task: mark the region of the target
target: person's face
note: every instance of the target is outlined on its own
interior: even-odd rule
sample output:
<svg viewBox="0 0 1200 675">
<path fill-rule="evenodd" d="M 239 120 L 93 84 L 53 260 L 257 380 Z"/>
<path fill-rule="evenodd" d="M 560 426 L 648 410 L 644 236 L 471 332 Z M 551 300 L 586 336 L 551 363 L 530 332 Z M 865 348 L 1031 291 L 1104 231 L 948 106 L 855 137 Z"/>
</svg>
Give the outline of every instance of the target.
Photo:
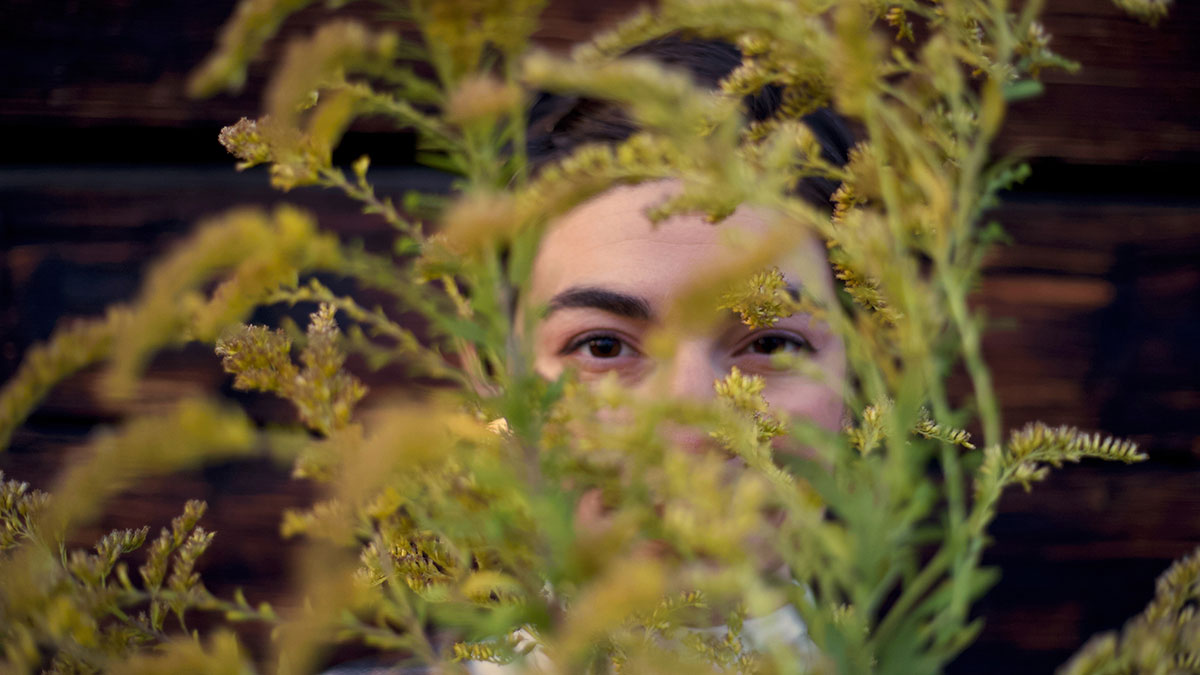
<svg viewBox="0 0 1200 675">
<path fill-rule="evenodd" d="M 839 390 L 845 377 L 844 344 L 826 325 L 801 314 L 784 317 L 768 329 L 750 329 L 731 313 L 710 332 L 685 336 L 665 361 L 647 356 L 647 338 L 676 299 L 711 269 L 738 255 L 727 243 L 728 234 L 751 238 L 764 236 L 769 228 L 762 213 L 743 207 L 715 226 L 696 215 L 679 215 L 654 226 L 644 214 L 647 208 L 661 203 L 680 188 L 674 180 L 614 188 L 573 210 L 549 229 L 533 265 L 530 305 L 546 307 L 548 312 L 536 323 L 533 348 L 537 372 L 552 379 L 570 367 L 586 382 L 614 372 L 635 394 L 704 400 L 714 396 L 714 381 L 726 376 L 732 367 L 765 379 L 764 395 L 771 408 L 834 430 L 840 426 L 843 408 Z M 776 263 L 790 285 L 799 286 L 803 277 L 818 298 L 832 299 L 833 287 L 822 244 L 814 237 L 806 242 L 804 251 L 788 251 Z M 795 352 L 810 358 L 823 376 L 818 380 L 772 366 L 772 354 Z M 822 273 L 803 273 L 806 265 L 821 265 Z"/>
</svg>

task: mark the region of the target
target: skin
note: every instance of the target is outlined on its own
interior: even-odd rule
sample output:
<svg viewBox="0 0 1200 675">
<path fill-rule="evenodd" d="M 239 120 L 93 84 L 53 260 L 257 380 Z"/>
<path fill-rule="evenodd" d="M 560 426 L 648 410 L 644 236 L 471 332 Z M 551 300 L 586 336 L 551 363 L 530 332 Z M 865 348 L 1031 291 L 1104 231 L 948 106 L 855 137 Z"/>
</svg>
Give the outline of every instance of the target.
<svg viewBox="0 0 1200 675">
<path fill-rule="evenodd" d="M 543 240 L 532 270 L 531 306 L 548 308 L 547 313 L 536 325 L 534 336 L 535 367 L 544 377 L 553 378 L 572 367 L 585 382 L 614 372 L 636 396 L 707 400 L 714 397 L 713 383 L 735 366 L 745 373 L 761 376 L 765 382 L 764 395 L 773 411 L 809 420 L 831 430 L 840 428 L 844 409 L 837 387 L 845 380 L 845 347 L 827 325 L 801 313 L 784 318 L 768 329 L 750 329 L 730 313 L 711 332 L 686 336 L 667 360 L 654 360 L 646 354 L 646 342 L 674 301 L 706 272 L 738 255 L 726 242 L 731 235 L 746 238 L 762 237 L 769 231 L 766 213 L 743 207 L 715 227 L 696 214 L 678 215 L 654 226 L 644 214 L 648 208 L 661 203 L 681 188 L 675 180 L 616 187 L 577 207 L 554 225 Z M 776 263 L 790 285 L 799 286 L 803 277 L 817 296 L 828 300 L 835 294 L 822 243 L 813 237 L 801 251 L 786 251 Z M 771 366 L 771 354 L 792 351 L 809 357 L 823 375 L 817 380 Z"/>
</svg>

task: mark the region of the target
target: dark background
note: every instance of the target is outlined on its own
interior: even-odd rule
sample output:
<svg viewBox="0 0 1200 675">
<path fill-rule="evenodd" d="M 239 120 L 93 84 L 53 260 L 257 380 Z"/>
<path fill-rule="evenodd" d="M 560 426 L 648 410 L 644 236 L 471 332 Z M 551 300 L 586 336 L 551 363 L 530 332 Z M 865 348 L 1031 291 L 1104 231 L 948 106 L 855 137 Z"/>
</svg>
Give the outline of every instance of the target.
<svg viewBox="0 0 1200 675">
<path fill-rule="evenodd" d="M 1050 0 L 1045 22 L 1058 51 L 1085 64 L 1079 74 L 1045 73 L 1046 94 L 1012 109 L 1001 148 L 1029 157 L 1035 176 L 1010 194 L 996 216 L 1015 241 L 994 254 L 979 299 L 993 321 L 986 345 L 1009 428 L 1036 419 L 1133 437 L 1152 457 L 1134 468 L 1087 463 L 1059 471 L 1032 492 L 1005 496 L 986 561 L 1003 569 L 1003 579 L 977 610 L 987 621 L 980 639 L 952 668 L 961 673 L 1049 672 L 1095 632 L 1118 627 L 1149 600 L 1156 574 L 1200 542 L 1200 223 L 1195 181 L 1200 163 L 1200 3 L 1182 2 L 1158 29 L 1137 24 L 1101 0 Z M 0 14 L 0 311 L 0 378 L 7 378 L 30 343 L 46 337 L 60 316 L 93 314 L 135 292 L 146 264 L 203 218 L 238 203 L 276 203 L 285 197 L 268 189 L 263 172 L 236 173 L 215 139 L 220 126 L 257 113 L 266 67 L 254 67 L 245 94 L 192 102 L 181 93 L 186 75 L 207 51 L 232 1 L 136 0 L 7 0 Z M 116 500 L 109 515 L 85 536 L 107 527 L 164 524 L 188 497 L 209 499 L 208 525 L 221 533 L 202 568 L 214 591 L 245 585 L 252 601 L 276 593 L 286 576 L 286 549 L 276 536 L 280 509 L 305 504 L 309 490 L 265 460 L 222 465 L 148 484 Z M 187 392 L 229 390 L 215 359 L 204 349 L 188 348 L 157 359 L 139 398 L 119 409 L 99 403 L 91 393 L 92 371 L 62 385 L 18 433 L 0 466 L 10 476 L 47 488 L 52 475 L 95 426 L 130 412 L 156 411 Z M 367 124 L 349 137 L 339 160 L 369 152 L 381 194 L 392 194 L 439 179 L 411 165 L 412 138 Z M 630 11 L 637 3 L 561 0 L 548 9 L 541 40 L 552 48 L 568 45 Z M 302 189 L 285 196 L 315 211 L 323 224 L 348 236 L 386 243 L 388 230 L 333 193 Z M 288 22 L 286 35 L 308 30 L 326 14 L 315 8 Z M 286 407 L 255 399 L 259 417 L 288 419 Z M 396 387 L 386 372 L 370 380 L 377 395 Z"/>
</svg>

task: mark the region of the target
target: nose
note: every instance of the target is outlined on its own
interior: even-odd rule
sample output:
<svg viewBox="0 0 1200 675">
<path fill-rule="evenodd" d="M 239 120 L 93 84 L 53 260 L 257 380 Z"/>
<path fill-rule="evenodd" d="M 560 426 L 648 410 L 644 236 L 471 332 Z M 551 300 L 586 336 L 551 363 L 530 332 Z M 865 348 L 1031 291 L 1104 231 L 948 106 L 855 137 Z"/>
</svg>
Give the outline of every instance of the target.
<svg viewBox="0 0 1200 675">
<path fill-rule="evenodd" d="M 714 381 L 722 377 L 708 341 L 698 340 L 687 340 L 680 343 L 668 365 L 667 394 L 673 398 L 701 401 L 708 400 L 714 397 Z"/>
<path fill-rule="evenodd" d="M 714 381 L 722 376 L 714 358 L 711 342 L 703 340 L 688 340 L 680 343 L 666 366 L 666 395 L 673 399 L 682 401 L 705 402 L 715 397 Z M 659 428 L 670 443 L 689 452 L 700 453 L 715 450 L 718 446 L 712 437 L 704 430 L 688 425 L 670 422 Z"/>
</svg>

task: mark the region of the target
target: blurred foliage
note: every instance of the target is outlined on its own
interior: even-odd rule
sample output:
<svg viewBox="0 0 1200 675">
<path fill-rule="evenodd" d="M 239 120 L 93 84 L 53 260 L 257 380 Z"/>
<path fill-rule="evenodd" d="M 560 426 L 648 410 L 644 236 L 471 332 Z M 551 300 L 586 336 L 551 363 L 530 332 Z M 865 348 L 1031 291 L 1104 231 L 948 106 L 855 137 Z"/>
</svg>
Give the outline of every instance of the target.
<svg viewBox="0 0 1200 675">
<path fill-rule="evenodd" d="M 1092 638 L 1060 672 L 1064 675 L 1101 675 L 1125 673 L 1180 673 L 1193 672 L 1200 668 L 1200 620 L 1196 616 L 1196 603 L 1200 595 L 1200 548 L 1189 555 L 1177 561 L 1158 578 L 1153 599 L 1140 615 L 1132 619 L 1118 632 L 1108 632 Z"/>
<path fill-rule="evenodd" d="M 1128 442 L 1036 424 L 1006 436 L 980 342 L 983 318 L 967 304 L 991 235 L 980 223 L 999 191 L 1025 174 L 1022 167 L 988 154 L 1009 101 L 1037 93 L 1040 70 L 1074 65 L 1050 51 L 1037 0 L 1011 5 L 1004 0 L 663 0 L 563 57 L 529 47 L 542 3 L 535 0 L 382 1 L 378 28 L 338 18 L 287 44 L 264 96 L 265 115 L 223 129 L 220 139 L 245 169 L 266 164 L 272 184 L 284 190 L 315 185 L 339 190 L 396 229 L 394 251 L 368 251 L 319 231 L 311 216 L 294 208 L 236 210 L 205 224 L 151 270 L 139 298 L 96 321 L 69 323 L 31 352 L 0 395 L 0 438 L 7 439 L 55 383 L 90 364 L 104 362 L 103 396 L 128 397 L 155 351 L 194 340 L 213 343 L 236 388 L 271 392 L 293 403 L 305 431 L 259 430 L 237 411 L 205 399 L 184 401 L 169 415 L 133 420 L 97 437 L 48 495 L 13 481 L 3 484 L 0 516 L 0 644 L 8 671 L 313 672 L 336 642 L 365 642 L 399 663 L 423 663 L 448 672 L 473 659 L 554 672 L 938 672 L 970 643 L 982 626 L 969 609 L 997 576 L 979 562 L 1003 488 L 1032 485 L 1065 461 L 1144 459 Z M 766 242 L 678 303 L 660 337 L 665 350 L 716 305 L 734 310 L 752 327 L 801 310 L 826 320 L 848 349 L 845 402 L 854 418 L 842 435 L 776 413 L 761 399 L 762 380 L 736 371 L 718 383 L 714 404 L 661 400 L 635 405 L 615 379 L 584 387 L 569 373 L 551 382 L 534 373 L 527 336 L 537 311 L 517 312 L 546 223 L 611 186 L 661 178 L 677 179 L 683 190 L 650 216 L 697 211 L 715 222 L 745 204 L 779 214 Z M 106 499 L 138 480 L 226 457 L 271 452 L 325 492 L 311 508 L 283 514 L 282 533 L 309 541 L 297 564 L 302 580 L 284 611 L 209 594 L 196 569 L 213 536 L 197 524 L 204 506 L 194 502 L 150 544 L 135 580 L 123 558 L 143 546 L 149 530 L 113 532 L 90 552 L 65 550 L 69 533 L 98 516 Z M 1067 672 L 1169 672 L 1196 667 L 1195 558 L 1168 571 L 1153 605 L 1120 634 L 1097 637 Z M 372 187 L 366 156 L 347 169 L 331 164 L 333 150 L 355 118 L 385 116 L 419 136 L 420 160 L 459 176 L 452 200 L 410 194 L 399 207 Z M 590 97 L 622 104 L 641 131 L 616 145 L 587 145 L 533 177 L 525 157 L 526 109 L 535 90 Z M 243 0 L 190 84 L 197 95 L 239 88 L 249 65 L 304 0 Z M 712 92 L 661 64 L 625 55 L 632 47 L 669 34 L 723 40 L 741 47 L 744 62 Z M 790 294 L 763 261 L 812 234 L 824 239 L 847 302 Z M 354 415 L 366 387 L 344 367 L 351 352 L 375 367 L 398 363 L 426 383 L 409 398 Z M 831 105 L 866 131 L 845 168 L 826 162 L 801 115 Z M 255 665 L 229 627 L 191 633 L 184 619 L 197 610 L 273 626 L 273 653 Z M 316 305 L 306 335 L 244 324 L 255 307 L 277 303 Z M 696 427 L 719 441 L 720 452 L 688 453 L 658 432 L 668 421 Z M 777 87 L 785 103 L 777 117 L 749 125 L 742 118 L 743 95 Z M 831 215 L 795 196 L 790 187 L 806 176 L 839 181 Z M 317 273 L 341 276 L 395 304 L 369 309 L 312 278 Z M 947 372 L 961 364 L 971 377 L 972 397 L 954 402 L 946 391 Z M 597 498 L 607 512 L 602 528 L 577 523 L 577 505 Z M 1163 0 L 1119 1 L 1147 21 L 1166 13 Z M 812 457 L 775 455 L 771 441 L 781 437 L 814 450 Z M 422 316 L 427 325 L 420 337 L 393 318 L 403 312 Z M 982 439 L 961 430 L 977 417 Z"/>
</svg>

